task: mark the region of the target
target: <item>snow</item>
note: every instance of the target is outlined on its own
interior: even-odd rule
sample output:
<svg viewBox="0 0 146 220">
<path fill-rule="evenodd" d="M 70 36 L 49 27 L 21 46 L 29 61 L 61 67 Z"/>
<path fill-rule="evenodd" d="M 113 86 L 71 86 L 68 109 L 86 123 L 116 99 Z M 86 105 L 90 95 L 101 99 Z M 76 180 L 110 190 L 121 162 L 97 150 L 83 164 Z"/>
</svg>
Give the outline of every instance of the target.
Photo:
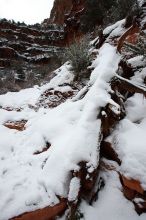
<svg viewBox="0 0 146 220">
<path fill-rule="evenodd" d="M 9 107 L 16 108 L 20 108 L 20 107 L 22 108 L 26 106 L 27 105 L 33 105 L 35 104 L 37 100 L 40 95 L 40 92 L 39 87 L 36 86 L 36 87 L 28 89 L 22 90 L 19 92 L 8 92 L 7 94 L 3 95 L 0 96 L 0 106 L 2 106 L 4 108 Z"/>
<path fill-rule="evenodd" d="M 143 67 L 146 63 L 143 58 L 143 56 L 138 56 L 134 57 L 128 60 L 128 63 L 132 65 L 131 66 L 136 68 L 137 67 Z"/>
<path fill-rule="evenodd" d="M 125 31 L 124 25 L 125 23 L 125 19 L 124 19 L 122 20 L 121 20 L 107 27 L 103 30 L 103 35 L 106 36 L 106 42 L 111 42 L 111 39 L 115 38 L 116 36 L 116 38 L 121 36 Z M 94 45 L 95 41 L 96 43 L 99 38 L 100 37 L 97 37 L 89 43 L 91 44 L 89 45 Z M 94 51 L 96 52 L 95 48 L 93 51 L 94 53 Z"/>
<path fill-rule="evenodd" d="M 59 202 L 58 196 L 62 198 L 68 198 L 69 201 L 76 201 L 80 187 L 80 180 L 76 177 L 72 177 L 72 172 L 80 169 L 79 162 L 86 162 L 88 169 L 88 173 L 92 173 L 99 165 L 99 152 L 101 128 L 101 121 L 98 116 L 102 107 L 110 104 L 112 109 L 118 113 L 121 107 L 111 99 L 110 92 L 112 92 L 109 81 L 117 74 L 118 67 L 121 57 L 117 52 L 116 48 L 107 43 L 105 43 L 98 52 L 96 59 L 92 63 L 91 68 L 93 68 L 89 82 L 73 99 L 69 99 L 55 108 L 51 109 L 44 109 L 42 105 L 39 109 L 31 107 L 36 107 L 41 96 L 47 91 L 51 89 L 62 92 L 70 91 L 74 76 L 70 69 L 70 65 L 68 62 L 54 72 L 54 78 L 48 83 L 40 87 L 36 86 L 34 88 L 22 90 L 16 93 L 9 93 L 0 96 L 0 135 L 1 133 L 0 143 L 0 220 L 7 220 L 20 214 L 56 204 Z M 126 101 L 126 110 L 127 116 L 117 125 L 116 129 L 109 138 L 122 161 L 122 166 L 118 169 L 126 176 L 135 178 L 140 180 L 145 190 L 146 188 L 146 153 L 145 145 L 146 115 L 145 110 L 146 106 L 146 102 L 142 95 L 136 94 Z M 103 177 L 107 183 L 103 191 L 99 192 L 99 200 L 92 207 L 83 202 L 81 206 L 85 219 L 89 220 L 92 219 L 127 220 L 131 219 L 138 220 L 144 220 L 144 214 L 139 217 L 134 210 L 133 205 L 124 198 L 122 194 L 118 176 L 115 172 L 103 174 Z M 20 121 L 26 120 L 25 130 L 20 132 L 14 129 L 9 129 L 3 125 L 8 121 Z M 145 68 L 138 74 L 132 78 L 133 82 L 139 80 L 140 85 L 145 75 Z M 44 151 L 43 150 L 49 142 L 51 146 L 48 150 Z M 123 24 L 120 21 L 115 28 Z M 6 111 L 9 107 L 13 111 Z M 14 109 L 20 109 L 19 112 Z M 36 152 L 42 152 L 37 155 Z"/>
<path fill-rule="evenodd" d="M 121 173 L 122 173 L 129 178 L 132 178 L 140 181 L 142 186 L 145 191 L 146 189 L 146 147 L 145 149 L 146 143 L 145 135 L 146 127 L 146 100 L 143 96 L 142 94 L 135 94 L 127 100 L 125 104 L 126 112 L 126 118 L 121 121 L 117 127 L 117 128 L 109 138 L 110 141 L 112 141 L 113 145 L 118 153 L 119 156 L 122 161 L 121 169 Z M 146 68 L 143 68 L 142 70 L 136 71 L 133 77 L 131 77 L 131 81 L 136 84 L 143 86 L 145 86 L 144 83 L 144 79 L 146 76 Z M 131 58 L 130 63 L 134 63 L 134 60 L 137 65 L 142 62 L 141 61 L 140 57 L 136 57 L 132 59 Z"/>
<path fill-rule="evenodd" d="M 145 2 L 145 0 L 138 0 L 140 6 L 142 6 Z"/>
<path fill-rule="evenodd" d="M 116 48 L 107 43 L 105 43 L 101 49 L 99 55 L 97 55 L 97 59 L 94 60 L 96 61 L 93 61 L 91 68 L 94 67 L 95 69 L 93 71 L 91 75 L 91 78 L 89 83 L 92 84 L 96 81 L 96 82 L 103 81 L 108 82 L 115 74 L 118 68 L 118 64 L 120 60 L 120 55 L 118 56 L 116 52 Z"/>
<path fill-rule="evenodd" d="M 131 76 L 131 81 L 136 84 L 138 84 L 144 87 L 145 86 L 144 81 L 144 80 L 146 76 L 146 68 L 141 69 L 143 70 L 138 71 L 137 70 L 132 78 Z"/>
<path fill-rule="evenodd" d="M 139 94 L 135 94 L 135 95 L 128 99 L 126 103 L 127 114 L 127 118 L 132 122 L 136 122 L 140 121 L 139 122 L 145 118 L 146 118 L 146 112 L 145 110 L 146 106 L 146 102 L 144 97 L 142 96 L 144 95 Z"/>
<path fill-rule="evenodd" d="M 36 113 L 32 111 L 28 110 L 30 109 L 26 109 L 22 112 L 12 111 L 7 111 L 3 109 L 0 109 L 0 124 L 3 124 L 7 122 L 8 121 L 15 121 L 28 120 L 32 118 Z"/>
<path fill-rule="evenodd" d="M 124 32 L 125 30 L 124 26 L 125 22 L 125 19 L 124 19 L 120 21 L 119 21 L 112 25 L 107 27 L 107 28 L 104 29 L 103 33 L 104 35 L 108 35 L 110 36 L 106 39 L 109 39 L 113 37 L 117 37 L 121 36 Z"/>
<path fill-rule="evenodd" d="M 105 186 L 99 193 L 97 201 L 93 203 L 92 207 L 84 201 L 82 203 L 80 208 L 81 214 L 82 212 L 84 216 L 83 220 L 91 220 L 95 219 L 106 220 L 106 219 L 111 220 L 131 220 L 129 219 L 136 220 L 145 220 L 146 216 L 144 213 L 140 216 L 135 212 L 133 204 L 131 202 L 124 198 L 123 194 L 121 191 L 121 185 L 119 181 L 119 177 L 117 173 L 115 171 L 111 171 L 106 173 L 102 173 L 102 177 L 103 177 L 105 182 Z"/>
<path fill-rule="evenodd" d="M 70 187 L 68 197 L 68 201 L 74 201 L 72 202 L 76 201 L 77 197 L 79 193 L 80 187 L 80 182 L 79 178 L 76 177 L 72 178 L 72 179 L 70 183 Z"/>
<path fill-rule="evenodd" d="M 111 136 L 107 138 L 107 141 L 110 141 L 114 147 L 119 156 L 122 161 L 121 170 L 120 172 L 124 174 L 126 177 L 135 179 L 140 181 L 142 186 L 145 191 L 146 189 L 146 147 L 145 149 L 146 143 L 145 135 L 146 127 L 146 111 L 145 113 L 146 105 L 146 101 L 142 94 L 135 94 L 135 95 L 128 99 L 126 103 L 126 118 L 121 121 Z"/>
<path fill-rule="evenodd" d="M 10 93 L 0 96 L 0 105 L 4 108 L 10 107 L 13 109 L 21 109 L 20 113 L 14 110 L 9 112 L 1 108 L 0 125 L 0 132 L 1 136 L 0 143 L 0 179 L 1 183 L 0 188 L 0 220 L 5 220 L 23 213 L 50 205 L 51 206 L 58 203 L 58 196 L 66 198 L 68 197 L 71 201 L 75 199 L 77 195 L 76 189 L 79 188 L 79 181 L 74 177 L 71 181 L 71 171 L 79 170 L 79 163 L 83 161 L 87 163 L 88 168 L 88 172 L 93 172 L 98 165 L 99 161 L 99 148 L 100 138 L 101 120 L 97 118 L 101 107 L 104 107 L 108 102 L 118 107 L 111 99 L 109 94 L 110 86 L 108 82 L 116 73 L 120 57 L 117 53 L 116 48 L 106 43 L 100 50 L 99 54 L 93 64 L 94 67 L 89 84 L 90 88 L 84 98 L 80 99 L 68 100 L 64 103 L 53 109 L 47 109 L 41 108 L 36 112 L 28 106 L 35 106 L 41 94 L 50 89 L 58 89 L 59 86 L 65 85 L 64 90 L 68 91 L 70 87 L 65 84 L 72 83 L 73 75 L 69 70 L 71 66 L 67 63 L 55 72 L 56 76 L 47 84 L 41 87 L 36 86 L 31 89 L 26 89 L 16 93 Z M 28 120 L 25 130 L 20 132 L 15 130 L 11 130 L 3 125 L 8 120 L 14 121 L 23 119 Z M 37 155 L 34 153 L 42 151 L 48 141 L 51 145 L 50 149 Z M 68 188 L 70 180 L 70 188 Z"/>
<path fill-rule="evenodd" d="M 55 71 L 55 75 L 56 75 L 50 82 L 40 87 L 39 86 L 35 86 L 32 88 L 22 90 L 19 92 L 9 92 L 6 94 L 0 96 L 0 106 L 2 106 L 4 108 L 9 108 L 16 109 L 23 108 L 21 109 L 31 106 L 35 106 L 39 98 L 44 91 L 51 88 L 55 88 L 64 83 L 71 83 L 73 79 L 73 75 L 69 70 L 70 65 L 67 63 L 66 64 L 59 68 L 59 69 Z"/>
</svg>

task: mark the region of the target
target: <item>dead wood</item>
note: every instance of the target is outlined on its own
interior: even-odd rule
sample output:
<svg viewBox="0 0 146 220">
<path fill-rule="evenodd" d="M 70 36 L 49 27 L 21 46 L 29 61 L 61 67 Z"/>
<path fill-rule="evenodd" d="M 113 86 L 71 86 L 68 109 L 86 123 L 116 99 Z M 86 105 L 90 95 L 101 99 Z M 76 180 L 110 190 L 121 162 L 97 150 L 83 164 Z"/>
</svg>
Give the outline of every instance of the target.
<svg viewBox="0 0 146 220">
<path fill-rule="evenodd" d="M 138 30 L 139 30 L 139 26 L 138 26 L 136 18 L 135 18 L 131 27 L 127 30 L 126 31 L 120 38 L 118 42 L 117 49 L 118 52 L 121 53 L 121 49 L 122 49 L 124 42 L 127 37 L 132 34 Z"/>
<path fill-rule="evenodd" d="M 111 86 L 113 90 L 114 89 L 121 92 L 122 93 L 123 91 L 127 91 L 134 94 L 135 93 L 139 93 L 144 95 L 145 98 L 146 96 L 146 87 L 142 86 L 143 85 L 138 85 L 129 80 L 117 75 L 111 82 Z"/>
</svg>

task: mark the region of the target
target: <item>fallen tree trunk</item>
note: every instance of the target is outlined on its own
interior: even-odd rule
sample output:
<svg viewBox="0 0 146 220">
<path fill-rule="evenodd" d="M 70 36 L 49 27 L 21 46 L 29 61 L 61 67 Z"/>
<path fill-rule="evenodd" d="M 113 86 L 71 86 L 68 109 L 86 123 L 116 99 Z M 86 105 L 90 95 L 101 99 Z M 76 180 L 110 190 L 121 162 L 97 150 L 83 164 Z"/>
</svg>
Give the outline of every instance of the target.
<svg viewBox="0 0 146 220">
<path fill-rule="evenodd" d="M 145 98 L 146 96 L 146 87 L 139 85 L 136 84 L 127 79 L 124 78 L 118 75 L 116 75 L 111 82 L 111 85 L 112 89 L 116 89 L 116 90 L 121 92 L 122 93 L 123 91 L 127 91 L 131 93 L 139 93 L 144 95 Z"/>
</svg>

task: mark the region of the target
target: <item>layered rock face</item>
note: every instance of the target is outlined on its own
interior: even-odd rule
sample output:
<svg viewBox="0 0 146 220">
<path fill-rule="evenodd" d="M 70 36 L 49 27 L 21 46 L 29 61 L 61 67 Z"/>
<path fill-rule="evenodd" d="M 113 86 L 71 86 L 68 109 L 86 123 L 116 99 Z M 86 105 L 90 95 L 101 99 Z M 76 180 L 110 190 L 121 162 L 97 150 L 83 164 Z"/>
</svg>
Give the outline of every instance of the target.
<svg viewBox="0 0 146 220">
<path fill-rule="evenodd" d="M 64 23 L 66 13 L 67 14 L 71 11 L 72 7 L 72 2 L 74 1 L 70 0 L 55 0 L 54 3 L 54 5 L 50 15 L 50 18 L 49 19 L 45 19 L 43 23 L 47 25 L 48 24 L 52 24 L 63 25 Z"/>
<path fill-rule="evenodd" d="M 42 29 L 41 26 L 29 26 L 31 27 L 21 24 L 15 24 L 3 19 L 4 20 L 0 20 L 0 58 L 3 59 L 15 58 L 18 57 L 23 60 L 33 63 L 38 63 L 42 61 L 40 60 L 46 59 L 46 62 L 48 58 L 48 62 L 49 64 L 49 59 L 53 53 L 52 51 L 53 51 L 51 47 L 54 46 L 54 49 L 58 50 L 58 47 L 62 46 L 62 39 L 64 39 L 64 31 L 56 28 L 57 27 L 47 30 Z"/>
<path fill-rule="evenodd" d="M 44 77 L 49 75 L 54 69 L 60 66 L 60 61 L 59 56 L 63 49 L 64 45 L 64 40 L 65 34 L 63 29 L 52 26 L 51 28 L 47 29 L 43 29 L 41 25 L 28 26 L 24 24 L 20 24 L 9 21 L 5 19 L 1 19 L 0 22 L 0 73 L 1 77 L 0 82 L 1 87 L 0 92 L 3 93 L 9 90 L 16 91 L 20 89 L 38 83 L 34 81 L 34 78 L 38 79 L 37 75 L 42 77 L 42 81 Z M 21 80 L 19 80 L 17 75 L 21 75 Z M 7 83 L 9 77 L 9 87 Z"/>
<path fill-rule="evenodd" d="M 1 93 L 11 90 L 12 91 L 16 91 L 20 89 L 20 88 L 29 87 L 39 82 L 34 81 L 35 75 L 44 78 L 44 76 L 48 76 L 52 71 L 59 67 L 61 62 L 60 55 L 62 52 L 63 48 L 67 46 L 73 42 L 75 38 L 79 38 L 83 35 L 80 29 L 80 16 L 84 13 L 85 5 L 85 0 L 76 1 L 55 1 L 54 6 L 52 10 L 50 19 L 46 19 L 42 24 L 38 24 L 30 26 L 24 24 L 12 22 L 5 19 L 1 19 L 0 22 L 0 74 L 2 77 L 0 81 L 1 89 Z M 7 78 L 10 78 L 10 85 L 5 88 Z M 22 80 L 18 80 L 20 75 Z"/>
<path fill-rule="evenodd" d="M 80 38 L 83 34 L 80 29 L 80 19 L 83 14 L 86 7 L 86 0 L 73 0 L 65 1 L 56 0 L 54 3 L 53 9 L 52 9 L 50 18 L 43 21 L 45 22 L 42 23 L 43 27 L 49 27 L 51 23 L 52 24 L 58 25 L 64 27 L 65 38 L 64 39 L 64 45 L 67 45 L 73 42 L 74 40 L 74 38 Z"/>
<path fill-rule="evenodd" d="M 80 22 L 81 17 L 83 14 L 85 10 L 85 6 L 86 0 L 74 0 L 76 1 L 72 1 L 72 8 L 70 12 L 70 13 L 65 16 L 65 21 L 64 21 L 66 25 L 65 26 L 66 37 L 66 41 L 69 45 L 70 44 L 74 41 L 75 37 L 77 39 L 83 36 L 83 34 L 81 30 L 80 31 L 81 20 Z"/>
<path fill-rule="evenodd" d="M 46 19 L 41 25 L 36 25 L 28 26 L 24 24 L 20 24 L 8 21 L 5 19 L 0 19 L 0 65 L 1 67 L 9 65 L 8 59 L 14 59 L 18 58 L 27 62 L 40 64 L 44 62 L 48 64 L 52 55 L 57 54 L 60 47 L 62 48 L 72 42 L 75 37 L 83 35 L 79 30 L 80 24 L 80 17 L 83 13 L 85 8 L 85 0 L 75 1 L 70 1 L 55 1 L 54 6 L 51 13 L 50 19 Z"/>
</svg>

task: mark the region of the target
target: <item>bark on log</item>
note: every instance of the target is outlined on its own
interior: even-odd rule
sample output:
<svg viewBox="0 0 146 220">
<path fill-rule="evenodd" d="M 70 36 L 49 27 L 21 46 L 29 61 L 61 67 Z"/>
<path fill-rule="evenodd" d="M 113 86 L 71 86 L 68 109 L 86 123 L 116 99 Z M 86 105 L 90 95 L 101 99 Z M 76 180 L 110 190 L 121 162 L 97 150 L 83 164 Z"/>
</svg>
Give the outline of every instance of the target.
<svg viewBox="0 0 146 220">
<path fill-rule="evenodd" d="M 146 87 L 139 85 L 138 85 L 134 83 L 129 80 L 117 75 L 111 82 L 111 85 L 112 89 L 116 89 L 115 88 L 119 91 L 121 92 L 123 91 L 127 91 L 131 93 L 139 93 L 144 95 L 145 98 L 146 96 Z"/>
</svg>

